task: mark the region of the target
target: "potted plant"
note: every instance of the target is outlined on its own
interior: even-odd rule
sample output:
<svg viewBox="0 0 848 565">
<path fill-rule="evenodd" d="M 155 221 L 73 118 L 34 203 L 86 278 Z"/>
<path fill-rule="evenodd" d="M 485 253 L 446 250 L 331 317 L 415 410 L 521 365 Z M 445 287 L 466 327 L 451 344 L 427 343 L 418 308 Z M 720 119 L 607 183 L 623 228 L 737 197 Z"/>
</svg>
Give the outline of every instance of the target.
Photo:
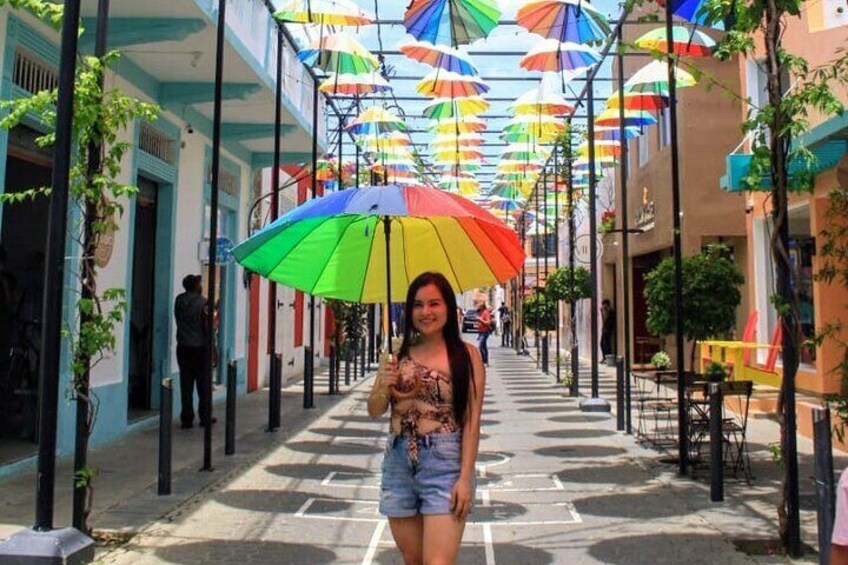
<svg viewBox="0 0 848 565">
<path fill-rule="evenodd" d="M 547 331 L 552 331 L 556 329 L 556 318 L 557 310 L 555 301 L 548 298 L 545 293 L 540 293 L 529 296 L 525 299 L 523 312 L 526 327 L 534 331 L 542 332 Z"/>
<path fill-rule="evenodd" d="M 663 351 L 659 351 L 652 356 L 651 360 L 651 364 L 658 370 L 666 370 L 670 367 L 671 363 L 671 359 L 667 352 Z"/>
<path fill-rule="evenodd" d="M 598 227 L 598 232 L 601 234 L 606 234 L 610 232 L 615 229 L 615 221 L 616 215 L 614 209 L 608 209 L 602 213 Z"/>
<path fill-rule="evenodd" d="M 705 376 L 708 382 L 716 382 L 720 383 L 727 379 L 728 375 L 727 371 L 723 365 L 717 362 L 711 362 L 707 368 L 705 372 Z"/>
<path fill-rule="evenodd" d="M 547 297 L 553 300 L 561 300 L 567 302 L 575 302 L 578 300 L 591 298 L 590 273 L 586 268 L 580 266 L 576 266 L 572 269 L 567 266 L 556 270 L 548 276 L 545 285 L 545 293 Z"/>
</svg>

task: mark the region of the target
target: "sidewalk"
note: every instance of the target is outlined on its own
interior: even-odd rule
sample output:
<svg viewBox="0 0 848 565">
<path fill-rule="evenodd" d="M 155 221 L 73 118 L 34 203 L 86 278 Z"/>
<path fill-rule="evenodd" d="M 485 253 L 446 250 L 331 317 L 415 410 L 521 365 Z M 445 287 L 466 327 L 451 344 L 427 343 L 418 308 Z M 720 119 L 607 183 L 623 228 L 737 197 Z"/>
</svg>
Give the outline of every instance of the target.
<svg viewBox="0 0 848 565">
<path fill-rule="evenodd" d="M 675 477 L 674 470 L 655 462 L 659 454 L 636 443 L 633 437 L 614 431 L 615 420 L 606 415 L 580 413 L 577 399 L 563 397 L 563 390 L 535 368 L 532 359 L 492 346 L 478 466 L 478 496 L 458 562 L 494 564 L 593 563 L 647 564 L 784 562 L 774 558 L 755 559 L 737 550 L 738 537 L 774 538 L 773 522 L 761 515 L 737 491 L 762 490 L 764 485 L 729 484 L 726 503 L 710 505 L 706 483 Z M 126 545 L 101 554 L 104 564 L 302 563 L 401 563 L 385 520 L 376 510 L 379 493 L 379 473 L 387 420 L 372 421 L 365 413 L 366 389 L 355 390 L 291 440 L 271 448 L 265 457 L 222 480 L 144 531 Z M 603 370 L 602 393 L 609 396 L 609 371 Z"/>
<path fill-rule="evenodd" d="M 282 389 L 280 430 L 273 433 L 266 432 L 268 413 L 268 388 L 238 397 L 237 411 L 236 455 L 224 456 L 225 415 L 223 402 L 217 402 L 214 412 L 218 421 L 213 428 L 213 472 L 199 472 L 203 454 L 203 427 L 181 430 L 178 421 L 173 424 L 173 453 L 172 494 L 168 496 L 157 496 L 158 458 L 158 416 L 149 428 L 90 452 L 89 465 L 99 471 L 94 484 L 94 507 L 91 518 L 96 538 L 126 539 L 207 489 L 253 463 L 267 452 L 288 441 L 298 432 L 307 427 L 335 406 L 360 385 L 371 386 L 361 378 L 349 387 L 344 387 L 344 373 L 341 378 L 340 395 L 328 396 L 328 374 L 325 366 L 315 377 L 315 409 L 302 409 L 303 388 L 302 381 L 290 384 Z M 0 541 L 25 527 L 31 527 L 34 521 L 35 499 L 35 472 L 30 472 L 0 483 Z M 56 528 L 71 524 L 73 462 L 68 458 L 57 465 L 55 522 Z"/>
</svg>

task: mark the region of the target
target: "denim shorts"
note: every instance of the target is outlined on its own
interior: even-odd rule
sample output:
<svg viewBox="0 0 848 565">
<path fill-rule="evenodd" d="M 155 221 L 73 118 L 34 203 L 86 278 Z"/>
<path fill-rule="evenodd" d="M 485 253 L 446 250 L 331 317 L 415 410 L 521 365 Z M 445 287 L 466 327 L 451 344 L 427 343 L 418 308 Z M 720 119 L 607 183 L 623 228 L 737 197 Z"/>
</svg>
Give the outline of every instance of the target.
<svg viewBox="0 0 848 565">
<path fill-rule="evenodd" d="M 407 438 L 393 433 L 389 434 L 382 464 L 382 483 L 379 509 L 380 513 L 390 518 L 399 518 L 410 517 L 420 514 L 425 515 L 450 514 L 452 490 L 459 478 L 461 465 L 461 432 L 428 434 L 418 438 L 419 458 L 417 465 L 412 463 L 407 452 Z"/>
</svg>

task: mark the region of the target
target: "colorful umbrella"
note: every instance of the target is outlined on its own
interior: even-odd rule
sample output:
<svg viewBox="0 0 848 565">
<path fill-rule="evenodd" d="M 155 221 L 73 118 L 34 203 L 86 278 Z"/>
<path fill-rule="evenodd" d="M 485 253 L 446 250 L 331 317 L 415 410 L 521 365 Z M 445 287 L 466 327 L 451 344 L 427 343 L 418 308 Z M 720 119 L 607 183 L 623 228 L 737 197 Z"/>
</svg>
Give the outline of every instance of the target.
<svg viewBox="0 0 848 565">
<path fill-rule="evenodd" d="M 625 118 L 624 123 L 625 127 L 635 127 L 639 128 L 652 125 L 657 123 L 657 119 L 650 113 L 631 110 L 625 110 L 624 114 Z M 606 109 L 595 118 L 595 125 L 600 126 L 619 126 L 620 122 L 619 109 Z"/>
<path fill-rule="evenodd" d="M 453 48 L 422 41 L 413 41 L 399 47 L 400 51 L 409 58 L 436 68 L 454 72 L 463 75 L 479 75 L 478 71 L 475 65 L 461 52 Z"/>
<path fill-rule="evenodd" d="M 482 119 L 472 115 L 468 116 L 434 120 L 428 123 L 427 129 L 437 134 L 445 134 L 483 132 L 486 128 L 486 122 Z"/>
<path fill-rule="evenodd" d="M 369 73 L 379 68 L 379 60 L 363 46 L 352 36 L 344 32 L 338 32 L 322 38 L 311 46 L 298 52 L 298 59 L 308 65 L 318 67 L 325 71 L 341 74 L 358 74 Z"/>
<path fill-rule="evenodd" d="M 668 92 L 668 64 L 664 61 L 653 61 L 640 69 L 625 82 L 625 92 L 631 92 L 667 96 Z M 676 84 L 677 88 L 687 87 L 695 85 L 697 81 L 694 76 L 684 70 L 678 68 L 675 71 Z"/>
<path fill-rule="evenodd" d="M 462 149 L 458 150 L 444 150 L 433 152 L 432 155 L 433 159 L 444 162 L 463 161 L 471 159 L 481 159 L 484 155 L 483 151 L 472 149 Z"/>
<path fill-rule="evenodd" d="M 630 92 L 624 92 L 624 109 L 629 110 L 652 112 L 663 109 L 668 106 L 668 97 L 661 94 Z M 620 95 L 617 89 L 607 99 L 605 105 L 607 109 L 618 109 L 620 105 Z"/>
<path fill-rule="evenodd" d="M 513 103 L 508 106 L 508 109 L 518 115 L 562 115 L 572 113 L 575 108 L 562 97 L 554 92 L 549 92 L 545 86 L 547 82 L 543 81 L 539 88 L 529 90 L 517 98 Z"/>
<path fill-rule="evenodd" d="M 595 141 L 594 155 L 596 162 L 602 162 L 598 159 L 612 158 L 613 160 L 621 155 L 621 144 L 615 141 Z M 577 155 L 588 158 L 589 146 L 587 142 L 582 142 L 577 149 Z"/>
<path fill-rule="evenodd" d="M 526 3 L 518 10 L 517 23 L 529 31 L 547 38 L 563 42 L 583 43 L 585 44 L 600 43 L 608 37 L 611 32 L 607 18 L 585 0 L 535 0 Z"/>
<path fill-rule="evenodd" d="M 590 47 L 582 44 L 568 42 L 562 43 L 553 39 L 546 39 L 541 42 L 519 61 L 520 66 L 528 71 L 554 72 L 571 71 L 590 67 L 601 60 L 600 54 Z"/>
<path fill-rule="evenodd" d="M 413 0 L 405 11 L 403 24 L 406 29 L 415 39 L 428 41 L 435 44 L 440 43 L 455 47 L 459 45 L 466 44 L 487 36 L 498 24 L 500 13 L 496 0 Z"/>
<path fill-rule="evenodd" d="M 596 126 L 594 129 L 594 135 L 596 140 L 608 140 L 621 141 L 621 131 L 619 127 L 603 126 Z M 624 128 L 625 134 L 625 139 L 631 139 L 639 136 L 640 133 L 638 128 L 628 126 Z"/>
<path fill-rule="evenodd" d="M 319 91 L 332 95 L 359 96 L 371 94 L 388 92 L 392 90 L 391 85 L 381 76 L 377 73 L 372 73 L 368 74 L 332 74 L 320 84 Z"/>
<path fill-rule="evenodd" d="M 423 114 L 429 118 L 433 119 L 458 118 L 463 118 L 467 116 L 475 116 L 485 111 L 489 108 L 490 104 L 479 96 L 457 99 L 438 98 L 426 105 L 423 110 Z"/>
<path fill-rule="evenodd" d="M 353 2 L 349 0 L 288 0 L 282 9 L 275 12 L 273 16 L 281 21 L 291 23 L 307 23 L 340 26 L 363 26 L 373 23 L 373 17 L 367 14 Z"/>
<path fill-rule="evenodd" d="M 314 295 L 364 303 L 403 302 L 410 282 L 423 271 L 442 272 L 457 291 L 490 285 L 510 279 L 520 272 L 525 256 L 516 234 L 492 215 L 460 196 L 435 189 L 389 186 L 345 190 L 312 200 L 290 211 L 232 250 L 236 260 L 245 267 L 269 279 Z"/>
<path fill-rule="evenodd" d="M 448 148 L 458 146 L 479 146 L 485 144 L 485 139 L 482 135 L 474 133 L 462 133 L 460 134 L 439 134 L 433 137 L 430 143 L 430 147 L 443 147 Z"/>
<path fill-rule="evenodd" d="M 406 123 L 396 115 L 379 106 L 373 106 L 366 109 L 345 128 L 355 134 L 365 134 L 394 132 L 399 131 L 403 131 L 407 129 Z"/>
<path fill-rule="evenodd" d="M 710 57 L 716 45 L 715 41 L 706 34 L 696 29 L 690 30 L 681 26 L 673 26 L 672 31 L 672 45 L 674 53 L 681 56 L 696 57 Z M 642 49 L 660 52 L 664 54 L 668 52 L 667 32 L 665 27 L 661 27 L 644 34 L 635 41 L 635 45 Z"/>
<path fill-rule="evenodd" d="M 430 73 L 419 82 L 416 89 L 420 94 L 436 98 L 466 98 L 483 94 L 489 91 L 489 87 L 478 76 L 463 75 L 449 71 L 435 70 Z"/>
<path fill-rule="evenodd" d="M 707 25 L 716 29 L 722 30 L 725 29 L 725 23 L 720 21 L 718 22 L 711 22 L 711 17 L 705 0 L 673 0 L 672 7 L 673 14 L 683 19 L 694 24 L 703 26 Z M 657 0 L 658 4 L 663 7 L 666 6 L 664 0 Z"/>
</svg>

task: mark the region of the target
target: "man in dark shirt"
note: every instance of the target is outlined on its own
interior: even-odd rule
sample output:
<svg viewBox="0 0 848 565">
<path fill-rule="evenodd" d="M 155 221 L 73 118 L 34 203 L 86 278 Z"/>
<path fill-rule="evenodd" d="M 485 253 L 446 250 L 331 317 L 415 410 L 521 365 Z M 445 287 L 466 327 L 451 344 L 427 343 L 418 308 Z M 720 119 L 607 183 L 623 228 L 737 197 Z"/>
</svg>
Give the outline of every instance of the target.
<svg viewBox="0 0 848 565">
<path fill-rule="evenodd" d="M 184 292 L 177 296 L 174 307 L 177 330 L 177 358 L 180 374 L 181 406 L 181 421 L 183 430 L 192 428 L 194 419 L 193 394 L 196 386 L 199 400 L 199 417 L 201 426 L 206 426 L 209 420 L 209 408 L 204 400 L 209 393 L 211 385 L 211 375 L 208 369 L 206 318 L 207 303 L 202 294 L 202 280 L 200 275 L 187 275 L 183 280 Z"/>
</svg>

